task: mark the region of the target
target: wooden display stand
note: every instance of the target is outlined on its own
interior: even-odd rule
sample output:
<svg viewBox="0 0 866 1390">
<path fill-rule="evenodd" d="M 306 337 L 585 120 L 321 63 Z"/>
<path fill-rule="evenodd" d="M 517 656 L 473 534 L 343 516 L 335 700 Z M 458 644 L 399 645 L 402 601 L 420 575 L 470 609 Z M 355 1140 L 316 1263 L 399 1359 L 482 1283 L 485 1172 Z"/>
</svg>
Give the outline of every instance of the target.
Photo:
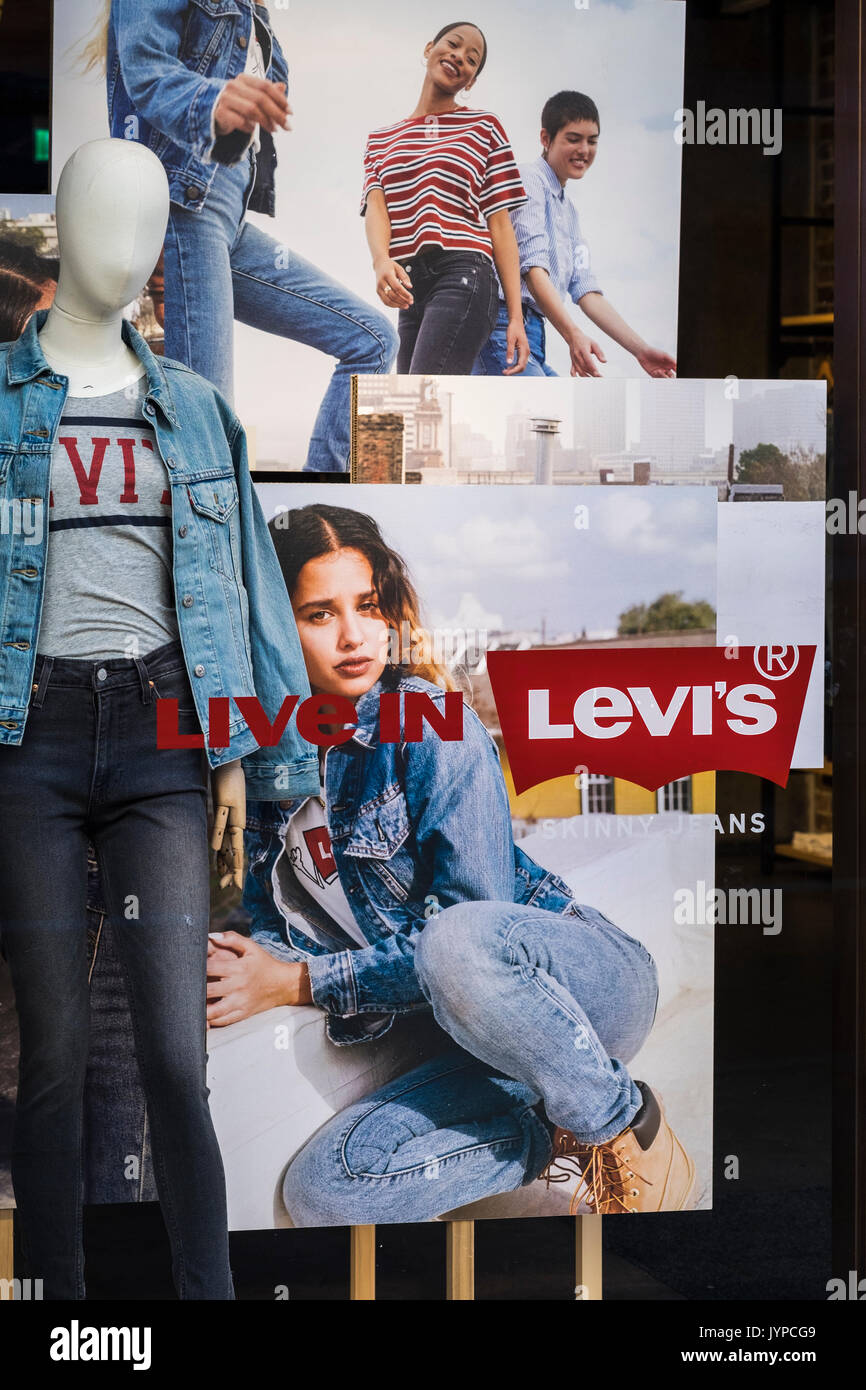
<svg viewBox="0 0 866 1390">
<path fill-rule="evenodd" d="M 575 1298 L 581 1300 L 600 1300 L 602 1296 L 602 1233 L 601 1218 L 597 1216 L 575 1217 L 576 1236 L 575 1259 Z M 446 1236 L 446 1300 L 470 1301 L 474 1299 L 474 1221 L 449 1221 Z M 350 1301 L 374 1301 L 376 1294 L 375 1243 L 376 1226 L 367 1225 L 350 1228 Z M 0 1210 L 0 1280 L 10 1281 L 1 1288 L 10 1288 L 13 1275 L 13 1209 Z M 12 1296 L 0 1290 L 0 1299 Z"/>
</svg>

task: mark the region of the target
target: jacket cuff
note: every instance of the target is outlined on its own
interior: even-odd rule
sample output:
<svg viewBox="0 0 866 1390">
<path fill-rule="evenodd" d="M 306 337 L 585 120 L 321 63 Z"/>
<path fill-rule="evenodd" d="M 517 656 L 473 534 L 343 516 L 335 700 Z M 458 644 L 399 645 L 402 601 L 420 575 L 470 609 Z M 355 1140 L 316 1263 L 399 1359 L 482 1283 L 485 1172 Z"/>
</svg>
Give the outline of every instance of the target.
<svg viewBox="0 0 866 1390">
<path fill-rule="evenodd" d="M 247 799 L 274 802 L 309 796 L 318 795 L 321 789 L 318 758 L 298 759 L 288 765 L 284 763 L 264 763 L 260 761 L 248 762 L 247 758 L 255 759 L 256 754 L 251 754 L 241 759 L 245 777 Z"/>
<path fill-rule="evenodd" d="M 193 144 L 199 159 L 206 163 L 215 162 L 228 165 L 237 164 L 252 144 L 253 133 L 240 130 L 221 135 L 217 133 L 215 123 L 215 108 L 228 81 L 208 79 L 203 82 L 194 95 L 189 115 Z"/>
<path fill-rule="evenodd" d="M 350 950 L 311 957 L 307 963 L 313 1002 L 328 1014 L 340 1017 L 351 1017 L 358 1013 L 355 979 L 351 960 L 352 952 Z"/>
</svg>

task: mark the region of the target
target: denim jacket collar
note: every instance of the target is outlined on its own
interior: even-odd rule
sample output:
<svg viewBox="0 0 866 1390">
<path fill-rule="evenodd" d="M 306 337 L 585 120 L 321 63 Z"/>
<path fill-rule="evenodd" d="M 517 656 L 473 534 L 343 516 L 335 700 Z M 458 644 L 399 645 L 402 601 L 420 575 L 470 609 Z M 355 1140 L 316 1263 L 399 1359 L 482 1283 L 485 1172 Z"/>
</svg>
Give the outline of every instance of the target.
<svg viewBox="0 0 866 1390">
<path fill-rule="evenodd" d="M 412 677 L 400 677 L 395 668 L 386 667 L 379 679 L 371 688 L 358 698 L 355 705 L 357 726 L 352 735 L 352 740 L 366 747 L 374 747 L 378 742 L 379 718 L 379 696 L 386 691 L 402 690 L 411 688 Z"/>
<path fill-rule="evenodd" d="M 49 311 L 45 309 L 36 311 L 7 355 L 7 378 L 10 385 L 20 385 L 52 370 L 41 349 L 38 334 L 45 322 Z M 152 353 L 143 337 L 127 319 L 121 319 L 121 332 L 123 340 L 135 353 L 144 366 L 148 381 L 147 399 L 158 405 L 172 427 L 180 429 L 180 423 L 175 410 L 169 385 L 164 369 L 158 358 Z"/>
<path fill-rule="evenodd" d="M 415 690 L 432 694 L 430 682 L 417 677 L 402 674 L 398 667 L 386 667 L 380 679 L 355 702 L 356 727 L 347 743 L 355 743 L 372 750 L 379 746 L 379 698 L 382 693 L 398 691 L 402 692 Z M 249 809 L 246 824 L 248 829 L 261 831 L 268 830 L 284 831 L 289 822 L 309 797 L 301 796 L 257 805 L 254 809 Z"/>
</svg>

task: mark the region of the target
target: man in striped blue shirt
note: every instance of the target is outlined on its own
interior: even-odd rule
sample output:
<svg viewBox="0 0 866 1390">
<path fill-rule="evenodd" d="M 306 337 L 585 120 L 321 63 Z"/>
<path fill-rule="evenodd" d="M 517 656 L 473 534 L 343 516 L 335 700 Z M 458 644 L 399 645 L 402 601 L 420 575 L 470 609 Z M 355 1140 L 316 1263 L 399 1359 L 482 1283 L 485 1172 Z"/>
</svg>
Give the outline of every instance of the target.
<svg viewBox="0 0 866 1390">
<path fill-rule="evenodd" d="M 644 370 L 653 377 L 673 377 L 677 368 L 674 357 L 645 343 L 605 298 L 590 266 L 589 250 L 581 236 L 577 210 L 564 191 L 567 180 L 583 178 L 595 159 L 599 132 L 599 115 L 595 103 L 583 93 L 563 91 L 548 99 L 542 113 L 542 156 L 519 170 L 529 200 L 510 214 L 519 247 L 524 320 L 531 350 L 524 376 L 557 376 L 546 360 L 546 326 L 548 321 L 569 346 L 572 376 L 601 376 L 597 363 L 607 361 L 600 346 L 577 326 L 563 303 L 566 296 L 580 307 L 592 323 L 633 355 Z M 500 312 L 496 327 L 473 368 L 476 375 L 501 375 L 510 364 L 506 339 L 508 316 L 500 289 Z"/>
</svg>

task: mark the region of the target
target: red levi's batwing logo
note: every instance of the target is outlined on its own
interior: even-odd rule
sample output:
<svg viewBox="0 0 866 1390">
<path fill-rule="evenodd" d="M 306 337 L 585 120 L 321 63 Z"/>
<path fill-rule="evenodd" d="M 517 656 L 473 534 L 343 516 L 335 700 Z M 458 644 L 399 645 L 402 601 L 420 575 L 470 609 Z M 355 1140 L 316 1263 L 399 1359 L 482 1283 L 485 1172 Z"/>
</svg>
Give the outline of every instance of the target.
<svg viewBox="0 0 866 1390">
<path fill-rule="evenodd" d="M 740 770 L 786 786 L 816 646 L 776 645 L 735 649 L 686 647 L 487 652 L 488 671 L 516 792 L 520 793 L 547 780 L 579 771 L 615 776 L 653 790 L 691 773 L 710 770 Z"/>
</svg>

